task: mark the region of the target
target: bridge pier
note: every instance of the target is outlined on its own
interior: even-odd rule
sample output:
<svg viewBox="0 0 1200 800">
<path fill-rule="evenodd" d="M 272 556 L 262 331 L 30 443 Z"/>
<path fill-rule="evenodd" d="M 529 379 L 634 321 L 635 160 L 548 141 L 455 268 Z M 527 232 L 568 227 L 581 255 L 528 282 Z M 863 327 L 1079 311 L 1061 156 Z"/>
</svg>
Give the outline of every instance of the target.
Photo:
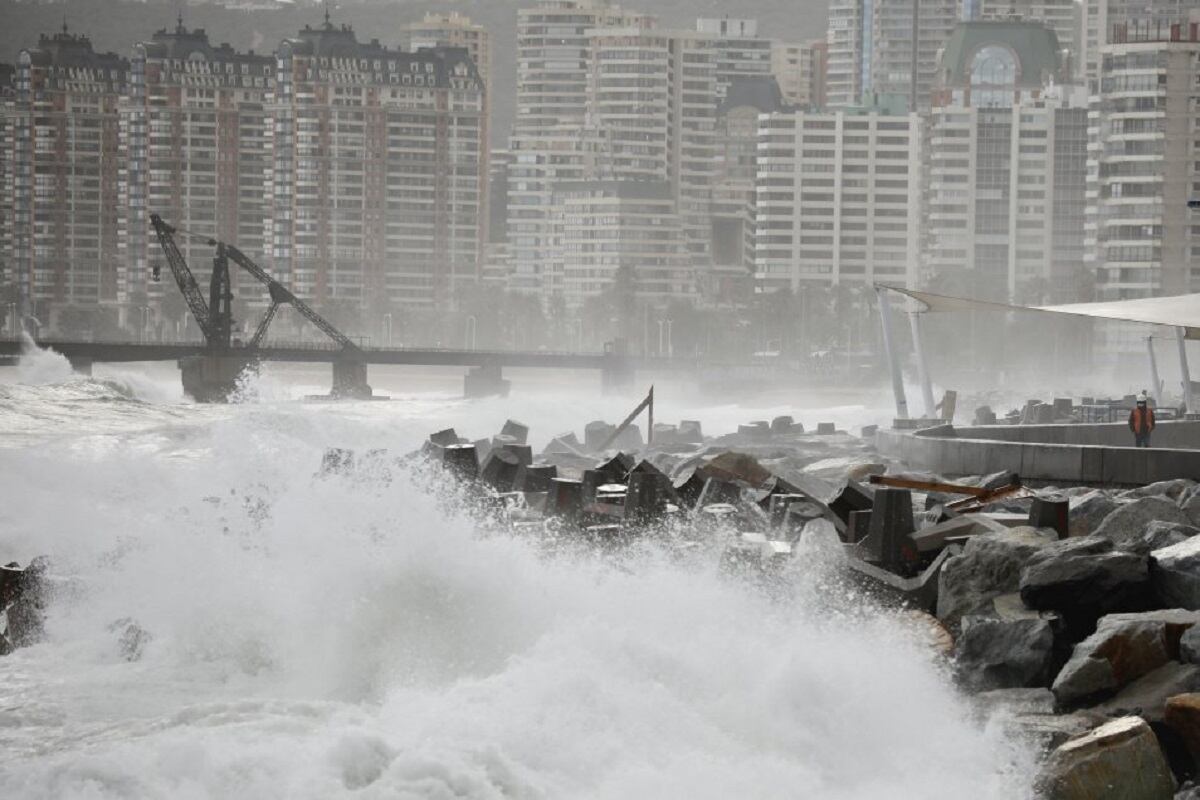
<svg viewBox="0 0 1200 800">
<path fill-rule="evenodd" d="M 373 391 L 367 380 L 367 362 L 348 359 L 335 359 L 332 363 L 332 383 L 331 396 L 335 398 L 354 399 L 370 399 L 373 395 Z"/>
<path fill-rule="evenodd" d="M 213 354 L 211 355 L 189 356 L 178 361 L 184 392 L 198 402 L 208 403 L 228 401 L 237 390 L 238 380 L 247 369 L 257 369 L 256 360 L 240 354 Z"/>
<path fill-rule="evenodd" d="M 93 359 L 89 357 L 81 356 L 68 357 L 69 365 L 74 373 L 81 375 L 90 377 L 93 373 Z"/>
<path fill-rule="evenodd" d="M 488 364 L 470 368 L 464 379 L 464 397 L 469 398 L 475 398 L 491 396 L 508 396 L 511 385 L 510 381 L 502 377 L 502 368 L 498 365 Z"/>
<path fill-rule="evenodd" d="M 601 380 L 602 392 L 607 393 L 620 391 L 629 387 L 635 382 L 636 375 L 634 366 L 628 355 L 626 342 L 623 338 L 605 343 L 604 361 L 601 370 Z"/>
</svg>

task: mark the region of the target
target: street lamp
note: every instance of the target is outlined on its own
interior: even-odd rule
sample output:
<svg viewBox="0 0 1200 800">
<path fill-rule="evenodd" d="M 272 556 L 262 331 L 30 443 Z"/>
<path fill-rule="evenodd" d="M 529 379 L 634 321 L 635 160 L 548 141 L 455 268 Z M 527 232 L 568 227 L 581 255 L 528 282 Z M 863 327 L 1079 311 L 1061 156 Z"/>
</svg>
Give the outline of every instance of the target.
<svg viewBox="0 0 1200 800">
<path fill-rule="evenodd" d="M 388 347 L 392 347 L 393 337 L 393 317 L 392 313 L 388 312 L 382 315 L 381 320 L 383 333 L 381 335 Z"/>
</svg>

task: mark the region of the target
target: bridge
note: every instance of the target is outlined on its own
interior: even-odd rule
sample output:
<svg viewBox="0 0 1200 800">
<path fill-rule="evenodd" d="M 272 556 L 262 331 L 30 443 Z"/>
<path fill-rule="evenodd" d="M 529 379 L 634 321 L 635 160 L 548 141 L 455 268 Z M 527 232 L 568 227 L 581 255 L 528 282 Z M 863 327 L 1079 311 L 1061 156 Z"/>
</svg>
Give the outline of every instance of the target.
<svg viewBox="0 0 1200 800">
<path fill-rule="evenodd" d="M 358 347 L 352 364 L 347 364 L 344 349 L 333 342 L 323 343 L 269 342 L 255 348 L 235 347 L 217 354 L 203 341 L 159 342 L 113 341 L 87 341 L 63 339 L 41 339 L 37 345 L 63 355 L 77 372 L 90 374 L 93 363 L 118 363 L 164 361 L 177 361 L 181 366 L 185 391 L 200 400 L 208 399 L 200 382 L 189 378 L 189 364 L 233 373 L 232 378 L 261 361 L 277 361 L 298 363 L 330 363 L 333 368 L 333 394 L 337 395 L 347 368 L 362 370 L 361 374 L 352 377 L 365 385 L 365 368 L 367 364 L 384 365 L 455 366 L 470 368 L 464 383 L 465 395 L 472 396 L 507 393 L 508 381 L 501 376 L 503 368 L 589 369 L 600 371 L 603 384 L 607 389 L 627 383 L 638 366 L 676 368 L 683 366 L 681 360 L 659 357 L 632 358 L 614 351 L 602 352 L 462 350 L 431 348 L 412 348 Z M 0 338 L 0 364 L 15 364 L 25 347 L 17 338 Z"/>
</svg>

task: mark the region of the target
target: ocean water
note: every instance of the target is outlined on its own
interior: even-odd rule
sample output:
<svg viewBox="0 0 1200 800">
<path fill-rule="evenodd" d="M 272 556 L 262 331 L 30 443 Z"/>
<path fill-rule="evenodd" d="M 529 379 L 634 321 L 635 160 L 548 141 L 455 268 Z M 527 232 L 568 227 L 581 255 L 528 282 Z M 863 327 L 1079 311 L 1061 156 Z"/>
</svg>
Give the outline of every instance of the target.
<svg viewBox="0 0 1200 800">
<path fill-rule="evenodd" d="M 316 475 L 326 446 L 411 452 L 430 431 L 450 424 L 472 438 L 491 434 L 510 415 L 531 424 L 535 446 L 594 417 L 620 418 L 634 398 L 601 398 L 585 376 L 518 382 L 510 399 L 464 402 L 447 374 L 373 376 L 393 401 L 343 404 L 301 402 L 298 398 L 327 389 L 321 371 L 267 374 L 246 387 L 244 403 L 203 407 L 183 400 L 173 369 L 129 367 L 79 379 L 52 353 L 34 353 L 17 368 L 0 370 L 0 560 L 52 556 L 58 588 L 48 611 L 46 640 L 0 661 L 0 796 L 30 798 L 876 798 L 1007 800 L 1028 796 L 1033 756 L 993 726 L 974 719 L 935 655 L 891 613 L 872 608 L 840 583 L 828 550 L 812 542 L 781 586 L 763 587 L 722 574 L 705 554 L 684 561 L 647 546 L 619 556 L 547 550 L 528 538 L 478 525 L 455 498 L 431 490 L 424 475 L 400 464 L 333 478 Z M 777 412 L 849 426 L 878 420 L 878 399 L 832 408 L 824 398 L 768 398 L 755 407 L 706 403 L 682 386 L 658 389 L 659 419 L 698 418 L 714 433 Z M 127 631 L 142 630 L 139 658 L 129 661 Z"/>
</svg>

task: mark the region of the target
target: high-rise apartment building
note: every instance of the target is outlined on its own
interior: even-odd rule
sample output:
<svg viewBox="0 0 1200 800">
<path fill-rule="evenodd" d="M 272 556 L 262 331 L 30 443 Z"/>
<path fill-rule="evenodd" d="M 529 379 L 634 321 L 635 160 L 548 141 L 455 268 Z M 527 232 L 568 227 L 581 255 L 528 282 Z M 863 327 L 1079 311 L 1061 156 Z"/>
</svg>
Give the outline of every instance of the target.
<svg viewBox="0 0 1200 800">
<path fill-rule="evenodd" d="M 1069 54 L 1064 58 L 1064 66 L 1070 75 L 1075 75 L 1078 69 L 1079 49 L 1080 5 L 1074 0 L 977 0 L 978 16 L 971 19 L 1022 20 L 1042 22 L 1055 33 L 1060 48 Z"/>
<path fill-rule="evenodd" d="M 656 21 L 652 16 L 626 11 L 603 0 L 542 0 L 535 7 L 519 9 L 517 27 L 517 109 L 514 133 L 537 133 L 558 125 L 581 126 L 585 123 L 589 82 L 592 64 L 589 30 L 603 27 L 634 28 L 652 27 Z"/>
<path fill-rule="evenodd" d="M 483 26 L 472 22 L 470 18 L 457 12 L 445 13 L 428 12 L 421 21 L 409 23 L 402 26 L 401 48 L 414 51 L 424 48 L 447 47 L 465 48 L 473 62 L 485 87 L 490 91 L 492 74 L 492 48 L 490 32 Z"/>
<path fill-rule="evenodd" d="M 877 98 L 904 97 L 910 111 L 927 109 L 936 76 L 938 54 L 958 21 L 960 10 L 957 0 L 832 0 L 829 13 L 828 34 L 827 100 L 830 107 L 854 106 L 868 96 Z"/>
<path fill-rule="evenodd" d="M 16 68 L 10 64 L 0 64 L 0 288 L 0 300 L 6 307 L 0 309 L 0 320 L 5 326 L 5 333 L 15 329 L 15 313 L 9 318 L 11 312 L 15 312 L 14 308 L 7 308 L 9 287 L 15 285 L 15 277 L 10 266 L 11 248 L 6 244 L 12 241 L 13 187 L 11 183 L 13 142 L 12 135 L 14 93 L 13 82 Z"/>
<path fill-rule="evenodd" d="M 1078 40 L 1079 55 L 1077 73 L 1085 80 L 1092 94 L 1097 93 L 1104 45 L 1118 39 L 1165 39 L 1170 37 L 1172 25 L 1200 20 L 1200 0 L 1081 0 L 1079 5 L 1080 21 Z"/>
<path fill-rule="evenodd" d="M 666 181 L 639 180 L 560 182 L 555 191 L 555 213 L 558 218 L 558 257 L 561 263 L 563 297 L 571 305 L 578 305 L 612 285 L 623 268 L 632 280 L 634 297 L 662 305 L 672 299 L 688 299 L 696 294 L 695 273 L 685 247 L 683 228 L 675 212 L 676 204 L 673 187 Z"/>
<path fill-rule="evenodd" d="M 361 43 L 348 26 L 336 27 L 327 20 L 323 26 L 306 29 L 281 43 L 276 55 L 275 95 L 269 108 L 272 124 L 267 237 L 274 271 L 298 292 L 321 303 L 338 302 L 377 313 L 399 305 L 430 306 L 448 301 L 457 285 L 477 280 L 483 240 L 483 206 L 487 185 L 484 128 L 484 86 L 465 48 L 434 48 L 411 52 L 389 49 L 374 41 Z"/>
<path fill-rule="evenodd" d="M 511 159 L 507 168 L 507 221 L 510 264 L 509 289 L 525 293 L 550 295 L 564 292 L 563 277 L 555 259 L 556 245 L 555 216 L 552 209 L 556 186 L 563 182 L 577 182 L 604 178 L 612 176 L 607 143 L 594 128 L 573 130 L 564 126 L 551 128 L 539 133 L 514 134 L 510 143 Z"/>
<path fill-rule="evenodd" d="M 471 22 L 470 18 L 457 12 L 447 14 L 430 12 L 420 21 L 407 24 L 403 28 L 402 48 L 414 52 L 424 48 L 465 48 L 475 65 L 484 88 L 484 105 L 481 120 L 483 127 L 480 134 L 485 146 L 483 173 L 488 174 L 491 148 L 490 143 L 492 132 L 492 52 L 491 35 L 485 27 Z M 484 240 L 490 239 L 491 222 L 488 210 L 489 194 L 485 192 L 483 199 Z"/>
<path fill-rule="evenodd" d="M 807 284 L 871 283 L 876 281 L 914 286 L 918 278 L 922 208 L 922 125 L 920 115 L 867 109 L 830 112 L 787 112 L 762 115 L 759 125 L 756 192 L 757 224 L 755 251 L 756 283 L 761 292 Z"/>
<path fill-rule="evenodd" d="M 552 214 L 548 205 L 562 181 L 659 181 L 671 187 L 676 213 L 685 231 L 686 253 L 696 267 L 708 264 L 711 236 L 709 211 L 714 167 L 718 52 L 709 33 L 657 29 L 649 18 L 624 14 L 637 25 L 586 27 L 577 39 L 585 80 L 583 97 L 567 104 L 565 92 L 556 94 L 552 115 L 545 92 L 518 93 L 518 121 L 511 144 L 514 160 L 509 169 L 509 228 L 514 288 L 551 295 L 566 290 L 556 254 L 560 215 Z M 523 25 L 537 31 L 538 14 L 523 15 Z M 527 127 L 525 121 L 541 117 L 552 120 L 543 127 Z M 574 4 L 575 9 L 606 9 L 616 15 L 612 7 Z M 539 11 L 557 4 L 543 4 Z"/>
<path fill-rule="evenodd" d="M 1173 38 L 1132 40 L 1103 46 L 1098 97 L 1093 123 L 1095 127 L 1096 194 L 1094 200 L 1096 291 L 1098 299 L 1120 299 L 1200 292 L 1200 228 L 1186 204 L 1200 189 L 1196 133 L 1200 128 L 1200 39 L 1196 25 L 1175 29 Z"/>
<path fill-rule="evenodd" d="M 128 94 L 122 106 L 124 163 L 122 186 L 122 240 L 123 251 L 122 300 L 130 306 L 156 306 L 164 293 L 177 291 L 168 281 L 152 281 L 151 268 L 164 260 L 148 217 L 154 212 L 179 229 L 233 243 L 252 258 L 264 258 L 265 187 L 269 166 L 267 105 L 272 95 L 275 76 L 274 57 L 234 51 L 229 45 L 213 46 L 203 29 L 187 30 L 180 21 L 173 31 L 161 30 L 133 48 Z M 203 267 L 214 253 L 205 241 L 183 236 L 176 241 L 188 262 Z M 264 288 L 239 271 L 237 295 L 256 306 L 267 302 Z"/>
<path fill-rule="evenodd" d="M 783 98 L 787 104 L 798 107 L 822 108 L 826 102 L 824 87 L 826 44 L 824 40 L 799 43 L 772 41 L 771 73 L 777 82 Z"/>
<path fill-rule="evenodd" d="M 739 78 L 770 74 L 772 70 L 772 40 L 759 37 L 757 19 L 739 19 L 727 18 L 701 18 L 697 20 L 696 30 L 710 37 L 716 56 L 717 100 L 723 99 L 729 87 L 735 79 Z"/>
<path fill-rule="evenodd" d="M 925 265 L 929 278 L 945 285 L 969 287 L 974 296 L 1021 302 L 1069 302 L 1083 299 L 1084 224 L 1087 172 L 1087 99 L 1083 88 L 1055 82 L 1065 76 L 1055 35 L 1039 21 L 985 20 L 960 24 L 944 51 L 939 84 L 927 130 L 927 169 Z"/>
<path fill-rule="evenodd" d="M 68 307 L 90 307 L 117 302 L 120 269 L 118 211 L 120 156 L 120 99 L 126 88 L 129 62 L 113 53 L 96 53 L 88 37 L 70 33 L 64 25 L 62 33 L 40 37 L 38 46 L 20 51 L 15 77 L 15 97 L 8 117 L 13 141 L 11 191 L 13 206 L 11 236 L 6 242 L 24 313 L 55 329 L 61 322 Z"/>
<path fill-rule="evenodd" d="M 784 109 L 784 99 L 777 83 L 771 75 L 740 79 L 732 84 L 718 111 L 716 172 L 712 192 L 712 268 L 703 292 L 718 302 L 736 302 L 749 296 L 752 287 L 756 210 L 758 127 L 760 115 L 779 112 Z"/>
</svg>

